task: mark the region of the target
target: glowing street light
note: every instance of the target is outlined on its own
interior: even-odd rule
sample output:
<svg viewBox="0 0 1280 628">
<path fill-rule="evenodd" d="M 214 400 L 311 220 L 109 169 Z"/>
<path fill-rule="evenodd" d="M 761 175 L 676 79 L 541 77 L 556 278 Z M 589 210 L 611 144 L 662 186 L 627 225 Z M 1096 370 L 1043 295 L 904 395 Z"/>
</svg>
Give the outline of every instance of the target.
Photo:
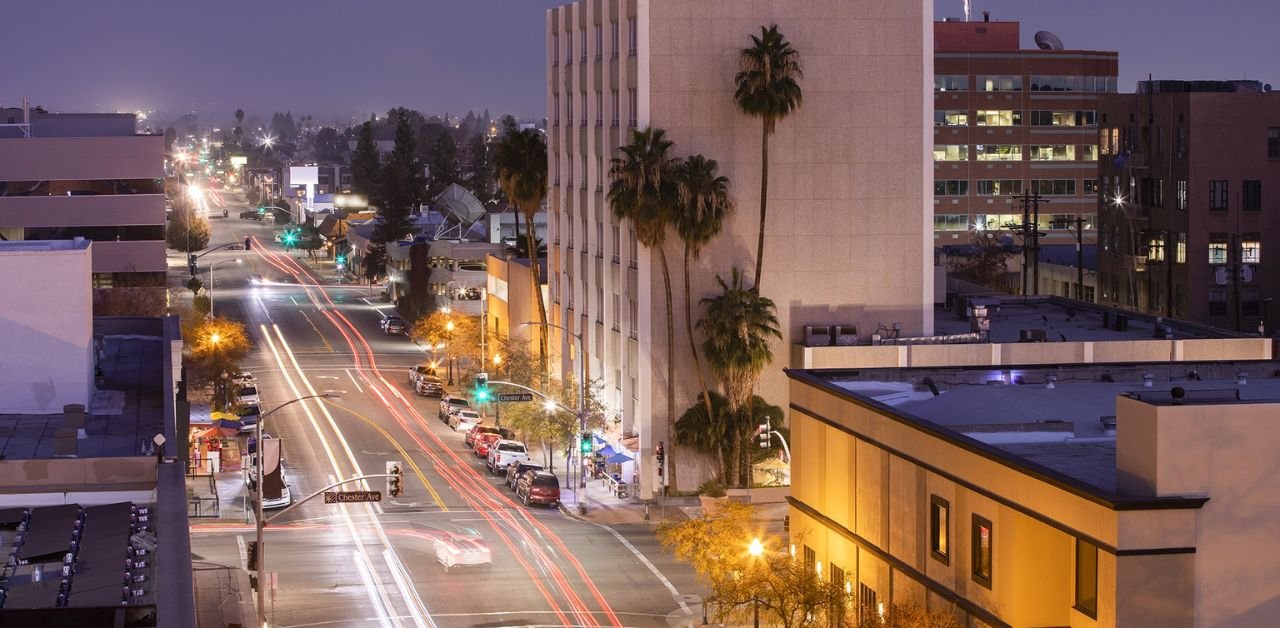
<svg viewBox="0 0 1280 628">
<path fill-rule="evenodd" d="M 547 399 L 544 403 L 544 409 L 548 412 L 555 412 L 557 409 L 557 404 L 552 399 Z"/>
<path fill-rule="evenodd" d="M 218 332 L 213 332 L 210 337 L 210 342 L 215 345 L 220 344 L 221 337 Z"/>
<path fill-rule="evenodd" d="M 764 550 L 763 544 L 759 538 L 755 538 L 749 543 L 748 552 L 752 557 L 758 557 L 762 555 Z"/>
<path fill-rule="evenodd" d="M 492 359 L 493 363 L 495 367 L 499 367 L 502 363 L 502 359 L 501 355 L 495 354 Z"/>
</svg>

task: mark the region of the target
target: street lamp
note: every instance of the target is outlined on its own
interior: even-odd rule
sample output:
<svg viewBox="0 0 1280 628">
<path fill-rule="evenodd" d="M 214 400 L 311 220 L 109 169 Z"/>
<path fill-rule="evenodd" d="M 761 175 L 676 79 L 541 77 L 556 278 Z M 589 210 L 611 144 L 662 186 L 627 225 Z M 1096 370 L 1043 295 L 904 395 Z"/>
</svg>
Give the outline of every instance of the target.
<svg viewBox="0 0 1280 628">
<path fill-rule="evenodd" d="M 256 519 L 257 575 L 257 584 L 258 588 L 257 605 L 258 624 L 266 627 L 265 601 L 266 597 L 264 589 L 265 583 L 263 576 L 265 564 L 263 497 L 263 456 L 264 448 L 262 429 L 264 419 L 285 407 L 304 400 L 320 398 L 325 399 L 339 399 L 346 391 L 334 390 L 327 390 L 317 394 L 307 395 L 284 402 L 267 412 L 259 415 L 255 428 L 256 449 L 254 454 L 257 500 L 255 511 Z"/>
<path fill-rule="evenodd" d="M 554 323 L 533 321 L 526 321 L 518 326 L 540 325 L 559 329 L 577 339 L 576 347 L 579 355 L 579 388 L 577 413 L 579 421 L 579 434 L 585 433 L 586 429 L 585 422 L 585 401 L 586 365 L 584 351 L 584 342 L 583 337 L 560 325 Z M 582 452 L 578 451 L 579 461 L 578 467 L 579 479 L 579 488 L 585 488 L 585 476 L 582 472 Z"/>
<path fill-rule="evenodd" d="M 752 558 L 753 562 L 763 554 L 764 548 L 762 543 L 759 538 L 754 538 L 748 546 L 748 553 Z M 758 597 L 753 593 L 753 624 L 754 628 L 759 628 L 759 624 Z"/>
<path fill-rule="evenodd" d="M 217 264 L 229 261 L 233 261 L 237 264 L 241 264 L 242 260 L 238 257 L 231 260 L 221 260 L 215 261 L 210 264 L 209 277 L 209 288 L 210 310 L 210 314 L 214 315 L 214 303 L 213 298 L 214 290 L 214 270 Z"/>
</svg>

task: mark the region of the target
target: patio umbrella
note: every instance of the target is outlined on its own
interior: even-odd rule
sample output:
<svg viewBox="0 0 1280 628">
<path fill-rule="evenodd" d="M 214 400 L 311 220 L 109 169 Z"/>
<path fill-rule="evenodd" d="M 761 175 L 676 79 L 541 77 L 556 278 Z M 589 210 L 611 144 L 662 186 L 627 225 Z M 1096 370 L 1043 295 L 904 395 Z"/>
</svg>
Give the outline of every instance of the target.
<svg viewBox="0 0 1280 628">
<path fill-rule="evenodd" d="M 623 453 L 614 453 L 606 459 L 606 463 L 615 464 L 620 464 L 626 462 L 632 461 L 633 458 Z"/>
<path fill-rule="evenodd" d="M 601 456 L 608 457 L 613 455 L 617 452 L 613 449 L 611 445 L 606 445 L 602 448 L 595 451 L 596 454 Z"/>
<path fill-rule="evenodd" d="M 770 458 L 754 465 L 758 469 L 772 471 L 783 471 L 790 470 L 790 464 L 778 458 Z"/>
<path fill-rule="evenodd" d="M 213 427 L 199 434 L 200 437 L 206 439 L 228 437 L 236 435 L 240 431 L 236 428 L 222 427 Z"/>
<path fill-rule="evenodd" d="M 213 428 L 222 428 L 233 429 L 238 433 L 243 425 L 241 421 L 237 419 L 216 418 L 213 422 Z"/>
</svg>

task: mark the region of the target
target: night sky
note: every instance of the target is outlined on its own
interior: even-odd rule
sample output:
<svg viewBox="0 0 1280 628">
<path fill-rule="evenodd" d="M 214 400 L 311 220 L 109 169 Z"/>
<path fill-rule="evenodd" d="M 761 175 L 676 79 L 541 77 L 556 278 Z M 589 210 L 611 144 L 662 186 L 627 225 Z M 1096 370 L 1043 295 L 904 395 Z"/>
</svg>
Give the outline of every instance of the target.
<svg viewBox="0 0 1280 628">
<path fill-rule="evenodd" d="M 47 0 L 9 3 L 5 8 L 0 53 L 6 64 L 0 84 L 0 104 L 15 105 L 24 96 L 53 110 L 105 111 L 147 109 L 228 112 L 239 106 L 254 114 L 278 110 L 344 116 L 381 112 L 399 104 L 434 113 L 462 113 L 471 108 L 541 117 L 544 106 L 544 10 L 562 3 L 557 0 L 215 0 L 122 0 Z M 1251 78 L 1280 84 L 1273 62 L 1280 57 L 1280 38 L 1273 33 L 1280 20 L 1280 0 L 972 0 L 975 20 L 987 9 L 994 19 L 1021 21 L 1025 47 L 1037 30 L 1053 30 L 1069 48 L 1120 51 L 1121 91 L 1130 91 L 1149 72 L 1160 78 Z M 935 0 L 935 17 L 962 16 L 963 0 Z"/>
</svg>

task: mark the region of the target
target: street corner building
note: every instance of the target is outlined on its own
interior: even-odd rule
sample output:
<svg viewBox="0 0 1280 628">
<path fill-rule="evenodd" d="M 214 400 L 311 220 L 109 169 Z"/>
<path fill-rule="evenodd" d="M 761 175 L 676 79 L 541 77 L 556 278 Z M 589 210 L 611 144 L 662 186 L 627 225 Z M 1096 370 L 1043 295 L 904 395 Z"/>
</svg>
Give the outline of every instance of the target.
<svg viewBox="0 0 1280 628">
<path fill-rule="evenodd" d="M 677 363 L 674 392 L 677 415 L 695 399 L 699 388 L 688 354 L 682 289 L 673 290 L 674 326 L 667 327 L 663 280 L 658 252 L 639 245 L 629 224 L 614 217 L 607 200 L 609 161 L 636 129 L 663 128 L 677 156 L 701 154 L 718 162 L 736 207 L 721 232 L 692 264 L 691 293 L 696 321 L 699 299 L 720 292 L 716 277 L 729 278 L 735 265 L 751 276 L 755 263 L 760 214 L 762 122 L 737 110 L 733 96 L 740 53 L 763 28 L 775 24 L 801 55 L 803 106 L 779 123 L 769 142 L 769 188 L 761 292 L 776 303 L 783 337 L 774 345 L 774 355 L 785 362 L 806 324 L 839 325 L 870 335 L 880 324 L 912 336 L 932 334 L 933 267 L 930 208 L 933 70 L 932 2 L 883 0 L 864 2 L 778 0 L 762 2 L 661 0 L 583 0 L 547 12 L 548 250 L 548 320 L 583 336 L 589 377 L 603 380 L 604 399 L 621 418 L 621 433 L 639 435 L 639 496 L 652 496 L 659 481 L 654 462 L 657 444 L 672 441 L 666 432 L 668 361 Z M 788 390 L 780 368 L 769 368 L 757 391 L 772 403 L 785 405 Z M 576 373 L 574 339 L 567 334 L 552 339 L 565 373 Z M 674 284 L 680 284 L 682 251 L 674 234 L 666 245 Z M 700 478 L 698 468 L 676 469 L 683 487 Z M 676 356 L 667 355 L 667 334 L 676 334 Z"/>
<path fill-rule="evenodd" d="M 792 480 L 790 532 L 795 554 L 823 577 L 841 580 L 860 614 L 879 614 L 894 606 L 915 605 L 953 614 L 966 626 L 1272 626 L 1280 614 L 1280 530 L 1273 523 L 1280 514 L 1280 495 L 1272 480 L 1280 470 L 1274 447 L 1280 424 L 1280 379 L 1275 379 L 1269 348 L 1258 354 L 1240 341 L 1213 345 L 1185 340 L 1187 351 L 1234 354 L 1236 358 L 1177 362 L 1086 364 L 1045 367 L 791 370 Z"/>
</svg>

